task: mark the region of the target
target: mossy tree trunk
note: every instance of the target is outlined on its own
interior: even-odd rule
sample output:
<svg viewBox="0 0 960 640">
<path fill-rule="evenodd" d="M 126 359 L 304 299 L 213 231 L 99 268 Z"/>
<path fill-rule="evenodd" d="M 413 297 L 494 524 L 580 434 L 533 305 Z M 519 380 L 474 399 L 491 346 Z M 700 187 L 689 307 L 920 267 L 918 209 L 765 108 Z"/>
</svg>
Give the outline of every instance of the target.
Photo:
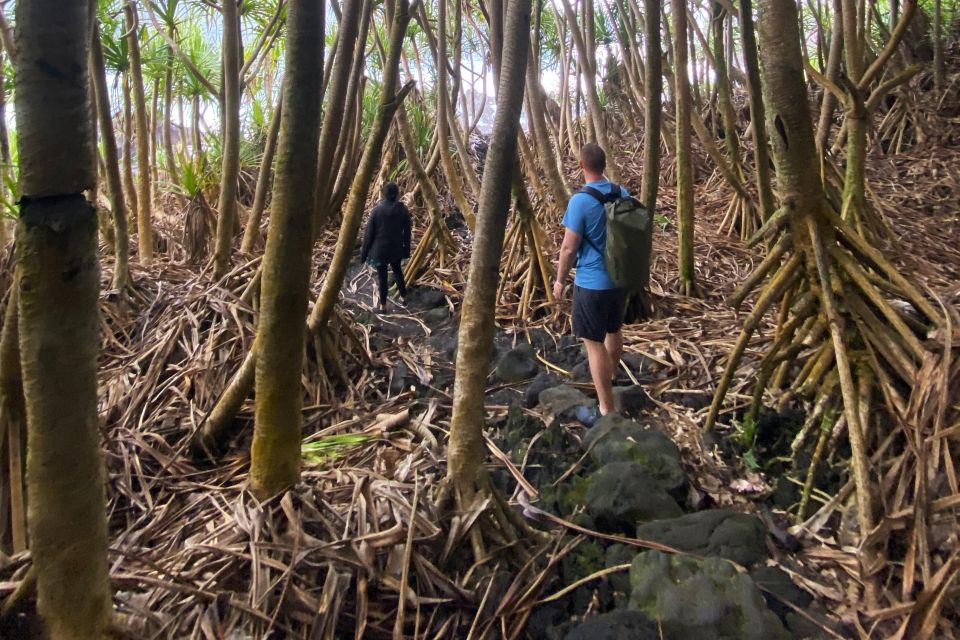
<svg viewBox="0 0 960 640">
<path fill-rule="evenodd" d="M 50 640 L 106 639 L 112 613 L 107 561 L 107 534 L 102 467 L 98 444 L 97 377 L 99 263 L 97 259 L 97 220 L 94 208 L 82 193 L 96 182 L 88 68 L 94 6 L 88 2 L 63 3 L 57 0 L 19 0 L 16 6 L 16 116 L 20 139 L 21 196 L 17 246 L 20 274 L 19 309 L 20 349 L 28 432 L 28 516 L 32 558 L 37 574 L 37 606 Z"/>
<path fill-rule="evenodd" d="M 237 203 L 240 165 L 240 112 L 242 89 L 240 85 L 240 39 L 237 1 L 233 0 L 223 0 L 221 9 L 223 22 L 222 61 L 223 76 L 222 158 L 219 210 L 215 242 L 214 269 L 214 278 L 222 278 L 229 269 L 232 253 L 232 244 L 238 209 Z"/>
<path fill-rule="evenodd" d="M 512 182 L 512 174 L 517 165 L 517 139 L 528 52 L 531 9 L 531 0 L 510 0 L 505 21 L 496 115 L 483 176 L 474 245 L 471 257 L 461 316 L 453 399 L 453 412 L 448 453 L 448 477 L 461 500 L 472 495 L 484 457 L 483 436 L 485 386 L 493 345 L 497 284 L 504 237 L 510 206 L 510 190 L 503 187 Z"/>
<path fill-rule="evenodd" d="M 150 143 L 152 136 L 149 126 L 140 52 L 139 23 L 134 2 L 129 2 L 124 7 L 126 22 L 129 57 L 129 71 L 128 75 L 133 96 L 133 108 L 136 126 L 136 150 L 137 176 L 136 191 L 139 259 L 142 265 L 149 265 L 153 259 L 153 245 Z"/>
<path fill-rule="evenodd" d="M 250 486 L 255 495 L 265 499 L 291 486 L 299 480 L 302 394 L 301 379 L 305 339 L 305 325 L 316 202 L 316 189 L 320 120 L 318 105 L 321 99 L 323 66 L 323 39 L 316 35 L 323 32 L 324 6 L 323 0 L 290 0 L 288 7 L 287 66 L 283 82 L 283 99 L 272 210 L 263 265 L 261 309 L 257 335 L 255 428 L 251 454 Z"/>
<path fill-rule="evenodd" d="M 127 221 L 127 211 L 124 198 L 117 147 L 109 98 L 109 94 L 100 39 L 99 29 L 95 24 L 93 32 L 90 67 L 93 77 L 97 112 L 104 149 L 103 155 L 108 189 L 110 198 L 114 231 L 114 241 L 115 263 L 112 285 L 116 290 L 125 287 L 129 282 L 129 241 Z"/>
</svg>

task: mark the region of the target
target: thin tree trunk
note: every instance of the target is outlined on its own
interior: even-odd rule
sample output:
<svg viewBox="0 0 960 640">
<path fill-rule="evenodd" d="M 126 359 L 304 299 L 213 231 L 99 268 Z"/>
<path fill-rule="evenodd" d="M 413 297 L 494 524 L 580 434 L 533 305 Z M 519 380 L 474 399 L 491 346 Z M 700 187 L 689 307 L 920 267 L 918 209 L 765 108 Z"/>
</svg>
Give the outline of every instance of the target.
<svg viewBox="0 0 960 640">
<path fill-rule="evenodd" d="M 662 9 L 660 0 L 645 0 L 645 22 L 646 60 L 645 64 L 646 90 L 644 145 L 644 168 L 641 191 L 641 200 L 650 213 L 656 210 L 660 173 L 660 137 L 661 133 L 663 80 L 660 26 Z"/>
<path fill-rule="evenodd" d="M 330 86 L 327 91 L 327 104 L 320 133 L 317 188 L 318 214 L 318 224 L 322 226 L 326 222 L 328 214 L 327 206 L 336 177 L 334 171 L 336 151 L 344 119 L 348 88 L 354 59 L 354 48 L 356 44 L 360 26 L 360 17 L 365 0 L 346 0 L 343 9 L 343 19 L 338 32 L 337 45 L 329 78 Z"/>
<path fill-rule="evenodd" d="M 483 461 L 483 426 L 485 383 L 489 370 L 495 327 L 496 294 L 505 229 L 509 213 L 511 192 L 503 186 L 511 184 L 517 156 L 517 140 L 529 43 L 531 0 L 510 0 L 506 17 L 496 116 L 483 177 L 478 218 L 460 324 L 450 437 L 448 451 L 448 477 L 462 498 L 470 498 Z M 498 46 L 492 41 L 491 50 Z"/>
<path fill-rule="evenodd" d="M 574 48 L 577 52 L 586 85 L 586 92 L 587 104 L 593 124 L 596 142 L 606 151 L 609 157 L 613 159 L 615 151 L 610 145 L 603 119 L 603 113 L 598 96 L 596 82 L 596 69 L 590 61 L 590 50 L 577 26 L 578 22 L 571 6 L 569 0 L 561 0 L 564 12 L 570 25 L 570 30 L 573 38 Z M 619 174 L 614 161 L 608 162 L 607 174 L 613 182 L 619 182 Z"/>
<path fill-rule="evenodd" d="M 137 213 L 139 260 L 144 265 L 149 265 L 153 259 L 153 244 L 150 154 L 149 149 L 150 135 L 142 72 L 139 39 L 139 24 L 134 3 L 130 2 L 125 7 L 130 73 L 129 77 L 132 85 L 136 126 L 137 160 Z"/>
<path fill-rule="evenodd" d="M 133 175 L 133 135 L 134 127 L 129 72 L 123 75 L 122 87 L 123 101 L 123 178 L 130 217 L 135 221 L 138 217 L 138 204 L 135 181 Z"/>
<path fill-rule="evenodd" d="M 323 41 L 324 3 L 320 0 L 289 0 L 287 24 L 287 65 L 283 83 L 283 111 L 278 145 L 273 207 L 264 258 L 260 316 L 257 333 L 255 426 L 251 454 L 250 482 L 253 493 L 263 499 L 294 485 L 299 479 L 303 392 L 301 384 L 305 333 L 305 311 L 307 304 L 315 211 L 320 122 L 319 104 L 322 96 Z"/>
<path fill-rule="evenodd" d="M 551 144 L 544 111 L 544 103 L 541 99 L 540 86 L 538 71 L 534 64 L 528 64 L 526 74 L 526 100 L 533 137 L 547 182 L 555 201 L 555 206 L 562 210 L 566 205 L 570 195 L 570 190 L 560 170 L 558 163 L 560 152 L 555 152 Z"/>
<path fill-rule="evenodd" d="M 452 197 L 472 230 L 476 224 L 473 206 L 467 199 L 459 173 L 454 164 L 450 149 L 449 108 L 447 104 L 449 100 L 447 38 L 447 0 L 438 0 L 438 34 L 436 66 L 437 70 L 437 127 L 440 144 L 440 160 Z"/>
<path fill-rule="evenodd" d="M 826 77 L 832 82 L 837 83 L 839 77 L 843 54 L 843 24 L 842 20 L 843 4 L 842 0 L 834 0 L 834 17 L 829 50 L 827 60 Z M 831 91 L 824 89 L 816 137 L 816 142 L 821 154 L 825 152 L 837 99 Z"/>
<path fill-rule="evenodd" d="M 747 86 L 754 144 L 756 181 L 758 190 L 762 219 L 766 220 L 773 214 L 775 207 L 771 184 L 769 152 L 758 58 L 758 50 L 755 35 L 752 4 L 752 0 L 739 0 L 739 6 L 745 67 L 747 72 Z"/>
<path fill-rule="evenodd" d="M 934 74 L 935 86 L 938 92 L 942 91 L 945 86 L 945 70 L 943 44 L 942 21 L 942 0 L 934 0 L 933 11 L 933 52 Z"/>
<path fill-rule="evenodd" d="M 115 264 L 112 285 L 116 289 L 121 289 L 129 283 L 129 269 L 128 265 L 129 245 L 127 222 L 127 213 L 123 193 L 117 149 L 108 89 L 98 26 L 94 24 L 91 52 L 91 72 L 94 80 L 95 98 L 104 150 L 104 160 L 107 185 L 109 192 L 113 219 Z"/>
<path fill-rule="evenodd" d="M 677 212 L 679 223 L 679 267 L 680 289 L 684 295 L 695 295 L 696 291 L 694 253 L 694 208 L 693 169 L 691 157 L 691 102 L 690 89 L 687 77 L 687 36 L 688 32 L 686 8 L 684 0 L 672 0 L 672 11 L 675 22 L 674 28 L 675 43 L 674 52 L 676 59 L 674 67 L 677 151 L 677 181 L 678 197 Z"/>
<path fill-rule="evenodd" d="M 99 640 L 107 637 L 112 607 L 107 562 L 107 533 L 102 463 L 99 452 L 96 363 L 98 344 L 99 263 L 97 257 L 97 221 L 94 208 L 82 193 L 95 183 L 94 151 L 88 69 L 94 5 L 88 2 L 64 3 L 57 0 L 20 0 L 16 7 L 16 42 L 21 63 L 16 65 L 16 118 L 20 139 L 21 198 L 17 248 L 20 272 L 19 311 L 20 347 L 28 432 L 29 527 L 32 559 L 37 577 L 37 606 L 50 640 Z"/>
<path fill-rule="evenodd" d="M 167 67 L 164 82 L 164 114 L 162 132 L 168 180 L 173 183 L 179 183 L 179 177 L 176 165 L 172 139 L 173 82 L 174 54 L 172 48 L 167 47 Z"/>
<path fill-rule="evenodd" d="M 278 100 L 271 119 L 255 190 L 254 199 L 246 225 L 241 247 L 241 251 L 245 253 L 252 252 L 259 236 L 259 229 L 273 173 L 272 169 L 276 149 L 282 111 L 282 93 Z"/>
<path fill-rule="evenodd" d="M 223 79 L 222 166 L 218 220 L 216 233 L 213 277 L 218 280 L 227 273 L 231 261 L 233 236 L 237 218 L 238 205 L 240 128 L 241 89 L 240 84 L 240 48 L 237 6 L 235 0 L 226 0 L 222 3 L 223 23 L 223 45 L 222 59 Z"/>
</svg>

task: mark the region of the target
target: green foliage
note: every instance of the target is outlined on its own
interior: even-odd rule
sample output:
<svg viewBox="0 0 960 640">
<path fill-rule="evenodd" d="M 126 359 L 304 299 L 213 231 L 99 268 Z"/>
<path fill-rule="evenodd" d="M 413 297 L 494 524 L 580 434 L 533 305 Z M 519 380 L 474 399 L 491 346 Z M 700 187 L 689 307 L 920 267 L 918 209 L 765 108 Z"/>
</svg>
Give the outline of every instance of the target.
<svg viewBox="0 0 960 640">
<path fill-rule="evenodd" d="M 340 434 L 328 436 L 302 444 L 301 449 L 302 456 L 306 461 L 314 463 L 322 463 L 342 456 L 345 449 L 362 445 L 374 440 L 374 436 L 369 434 Z"/>
<path fill-rule="evenodd" d="M 171 191 L 179 194 L 189 199 L 195 198 L 206 189 L 212 186 L 217 182 L 204 153 L 190 155 L 180 152 L 178 156 L 179 174 L 179 184 L 171 183 L 164 185 Z"/>
<path fill-rule="evenodd" d="M 0 217 L 15 219 L 19 217 L 19 209 L 18 205 L 19 197 L 19 160 L 18 139 L 16 130 L 10 130 L 8 134 L 11 160 L 10 165 L 3 165 L 0 174 L 2 181 L 2 188 L 0 188 Z"/>
</svg>

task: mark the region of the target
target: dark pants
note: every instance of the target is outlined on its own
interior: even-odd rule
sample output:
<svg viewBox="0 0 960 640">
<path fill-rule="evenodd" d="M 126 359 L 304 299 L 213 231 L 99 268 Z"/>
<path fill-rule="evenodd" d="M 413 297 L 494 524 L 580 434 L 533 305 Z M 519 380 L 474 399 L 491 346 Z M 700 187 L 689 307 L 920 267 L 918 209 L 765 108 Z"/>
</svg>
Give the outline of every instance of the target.
<svg viewBox="0 0 960 640">
<path fill-rule="evenodd" d="M 379 287 L 379 300 L 381 307 L 386 304 L 388 289 L 388 264 L 382 263 L 376 267 Z M 389 265 L 393 272 L 398 291 L 401 297 L 406 297 L 406 289 L 400 261 L 396 261 Z"/>
</svg>

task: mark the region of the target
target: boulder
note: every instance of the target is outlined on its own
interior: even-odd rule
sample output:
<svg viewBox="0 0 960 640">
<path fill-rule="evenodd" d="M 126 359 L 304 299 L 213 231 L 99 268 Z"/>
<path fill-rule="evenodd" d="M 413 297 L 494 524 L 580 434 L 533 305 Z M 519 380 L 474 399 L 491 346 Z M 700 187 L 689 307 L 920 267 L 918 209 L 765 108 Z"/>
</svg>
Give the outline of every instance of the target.
<svg viewBox="0 0 960 640">
<path fill-rule="evenodd" d="M 634 533 L 637 524 L 653 520 L 678 517 L 684 513 L 676 501 L 663 489 L 659 480 L 649 475 L 644 466 L 633 462 L 614 462 L 604 466 L 587 478 L 588 485 L 584 497 L 586 510 L 594 519 L 598 528 L 603 532 L 630 535 Z"/>
<path fill-rule="evenodd" d="M 645 523 L 636 529 L 637 538 L 656 542 L 700 556 L 714 556 L 733 561 L 748 568 L 768 556 L 765 539 L 766 530 L 760 518 L 726 509 L 716 509 L 687 514 L 674 519 Z"/>
<path fill-rule="evenodd" d="M 496 366 L 494 374 L 499 381 L 506 383 L 515 383 L 535 377 L 539 370 L 539 365 L 535 358 L 532 346 L 524 343 L 507 352 L 500 360 Z"/>
<path fill-rule="evenodd" d="M 424 312 L 422 317 L 425 324 L 429 327 L 435 327 L 447 321 L 450 317 L 449 310 L 444 306 L 440 306 L 428 310 Z"/>
<path fill-rule="evenodd" d="M 648 551 L 638 555 L 633 561 L 630 577 L 632 587 L 629 607 L 646 615 L 662 625 L 665 640 L 788 640 L 790 636 L 778 617 L 767 606 L 759 590 L 748 575 L 739 573 L 733 564 L 720 558 L 713 557 L 700 560 L 687 556 L 670 555 L 655 551 Z"/>
<path fill-rule="evenodd" d="M 685 494 L 686 478 L 683 470 L 679 450 L 670 438 L 655 429 L 646 429 L 636 422 L 617 415 L 608 415 L 600 419 L 586 434 L 583 441 L 583 447 L 590 452 L 590 458 L 599 466 L 615 462 L 632 462 L 640 465 L 648 476 L 656 479 L 661 487 L 680 501 Z"/>
<path fill-rule="evenodd" d="M 625 416 L 635 417 L 639 416 L 642 412 L 655 406 L 650 397 L 642 386 L 634 385 L 628 386 L 619 386 L 613 388 L 614 399 L 616 408 L 619 413 Z"/>
<path fill-rule="evenodd" d="M 626 564 L 630 564 L 636 556 L 641 550 L 633 546 L 621 544 L 613 544 L 606 549 L 605 560 L 605 567 L 610 568 Z M 625 571 L 609 574 L 608 578 L 613 588 L 616 593 L 629 595 L 630 589 L 629 573 Z"/>
<path fill-rule="evenodd" d="M 577 389 L 566 385 L 561 385 L 543 390 L 539 395 L 539 405 L 542 410 L 554 416 L 566 420 L 574 418 L 576 407 L 596 404 L 593 400 Z"/>
<path fill-rule="evenodd" d="M 750 576 L 760 589 L 769 608 L 786 623 L 789 614 L 793 612 L 792 605 L 802 610 L 806 610 L 812 602 L 812 595 L 796 586 L 788 574 L 780 568 L 771 566 L 764 566 L 757 568 L 750 572 Z"/>
<path fill-rule="evenodd" d="M 565 640 L 661 640 L 657 625 L 641 612 L 628 610 L 615 610 L 610 612 L 596 616 L 576 626 L 566 635 Z"/>
<path fill-rule="evenodd" d="M 428 286 L 418 286 L 410 289 L 406 299 L 406 303 L 408 307 L 420 309 L 431 309 L 446 305 L 446 297 L 442 291 Z"/>
<path fill-rule="evenodd" d="M 540 393 L 546 389 L 560 385 L 562 381 L 558 375 L 545 371 L 539 373 L 527 387 L 524 393 L 523 404 L 525 408 L 531 409 L 537 405 Z"/>
</svg>

